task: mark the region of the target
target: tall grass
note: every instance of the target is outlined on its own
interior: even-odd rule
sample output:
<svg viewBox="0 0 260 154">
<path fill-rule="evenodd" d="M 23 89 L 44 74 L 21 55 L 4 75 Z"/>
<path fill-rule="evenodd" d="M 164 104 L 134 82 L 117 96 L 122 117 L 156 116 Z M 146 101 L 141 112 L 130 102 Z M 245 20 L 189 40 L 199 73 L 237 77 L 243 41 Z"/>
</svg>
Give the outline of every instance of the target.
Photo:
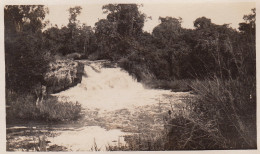
<svg viewBox="0 0 260 154">
<path fill-rule="evenodd" d="M 197 93 L 197 97 L 194 102 L 193 105 L 190 118 L 203 127 L 209 132 L 214 135 L 210 138 L 220 138 L 222 143 L 221 144 L 220 149 L 256 149 L 256 75 L 255 64 L 256 56 L 253 44 L 249 44 L 252 50 L 237 48 L 236 52 L 230 49 L 231 58 L 228 62 L 222 61 L 225 56 L 220 56 L 214 60 L 219 61 L 218 66 L 215 67 L 221 68 L 219 74 L 223 74 L 221 71 L 229 72 L 229 77 L 217 76 L 216 72 L 214 77 L 210 79 L 209 78 L 202 81 L 194 81 L 191 85 L 192 89 Z M 229 67 L 228 63 L 234 63 L 233 67 Z"/>
<path fill-rule="evenodd" d="M 13 98 L 11 100 L 9 97 L 9 101 L 8 103 L 10 106 L 7 111 L 7 123 L 11 122 L 18 119 L 29 120 L 54 121 L 64 121 L 77 120 L 81 115 L 81 106 L 79 103 L 67 102 L 59 102 L 56 97 L 49 96 L 43 100 L 41 104 L 37 106 L 36 106 L 35 102 L 36 102 L 35 98 L 31 95 L 24 95 L 22 96 L 18 96 L 15 98 L 12 96 L 8 96 Z"/>
<path fill-rule="evenodd" d="M 249 76 L 246 81 L 244 80 L 236 79 L 222 80 L 218 78 L 212 79 L 214 80 L 197 81 L 192 84 L 193 89 L 199 95 L 193 104 L 192 114 L 190 118 L 194 119 L 197 123 L 204 127 L 208 132 L 214 132 L 214 136 L 220 138 L 224 144 L 219 148 L 228 149 L 235 149 L 256 148 L 256 93 L 255 78 Z"/>
</svg>

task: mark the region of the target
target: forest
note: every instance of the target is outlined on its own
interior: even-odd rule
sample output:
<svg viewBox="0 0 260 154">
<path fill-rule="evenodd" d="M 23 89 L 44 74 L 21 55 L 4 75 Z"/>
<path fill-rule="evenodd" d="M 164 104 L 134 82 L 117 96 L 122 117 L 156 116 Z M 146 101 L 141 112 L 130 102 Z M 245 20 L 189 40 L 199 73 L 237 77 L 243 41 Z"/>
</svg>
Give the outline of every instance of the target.
<svg viewBox="0 0 260 154">
<path fill-rule="evenodd" d="M 177 115 L 168 122 L 173 125 L 163 141 L 157 140 L 148 145 L 115 148 L 111 150 L 158 150 L 225 149 L 256 149 L 256 139 L 256 9 L 252 8 L 251 13 L 243 16 L 244 22 L 239 23 L 239 29 L 234 29 L 228 24 L 218 25 L 214 23 L 208 17 L 200 17 L 195 20 L 193 29 L 182 28 L 182 17 L 159 17 L 160 23 L 149 33 L 143 30 L 144 24 L 150 17 L 139 10 L 142 5 L 136 4 L 107 4 L 102 7 L 103 13 L 107 15 L 105 19 L 100 19 L 93 27 L 80 23 L 78 17 L 83 9 L 79 6 L 69 8 L 68 24 L 62 27 L 54 26 L 45 28 L 49 23 L 44 20 L 49 11 L 47 7 L 42 5 L 8 5 L 4 7 L 5 63 L 6 98 L 6 104 L 9 108 L 7 112 L 7 122 L 17 118 L 28 120 L 42 120 L 53 121 L 74 120 L 80 117 L 81 107 L 77 104 L 71 106 L 70 102 L 64 105 L 59 105 L 57 99 L 48 95 L 56 92 L 54 87 L 61 86 L 46 77 L 47 72 L 56 68 L 50 68 L 50 63 L 55 63 L 56 59 L 69 60 L 74 67 L 73 61 L 85 59 L 93 61 L 98 60 L 106 60 L 116 64 L 148 88 L 167 89 L 177 92 L 184 92 L 191 91 L 196 97 L 190 102 L 189 116 Z M 48 106 L 41 110 L 34 105 L 40 95 Z M 46 98 L 42 91 L 38 92 L 40 84 L 47 87 Z M 54 105 L 61 110 L 53 115 L 52 109 Z M 189 138 L 194 142 L 183 142 L 182 138 Z M 185 133 L 193 136 L 177 136 Z M 76 65 L 79 73 L 82 66 Z M 176 125 L 180 125 L 185 128 L 177 129 Z"/>
</svg>

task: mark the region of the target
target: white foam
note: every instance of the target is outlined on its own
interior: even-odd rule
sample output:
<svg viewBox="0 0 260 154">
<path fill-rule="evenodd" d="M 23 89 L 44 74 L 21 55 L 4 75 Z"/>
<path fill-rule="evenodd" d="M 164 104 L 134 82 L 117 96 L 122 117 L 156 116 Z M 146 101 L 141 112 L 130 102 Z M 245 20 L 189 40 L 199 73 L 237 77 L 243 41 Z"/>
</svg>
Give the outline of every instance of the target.
<svg viewBox="0 0 260 154">
<path fill-rule="evenodd" d="M 145 89 L 142 84 L 138 82 L 131 76 L 126 72 L 118 68 L 100 68 L 100 65 L 96 63 L 92 63 L 91 65 L 85 65 L 85 72 L 86 76 L 83 76 L 81 83 L 76 86 L 65 91 L 59 93 L 54 95 L 61 97 L 59 98 L 61 99 L 65 97 L 72 101 L 77 101 L 82 104 L 83 107 L 90 108 L 98 108 L 101 110 L 116 110 L 116 109 L 132 107 L 137 106 L 141 106 L 156 103 L 158 102 L 158 98 L 163 94 L 168 94 L 172 93 L 168 90 Z"/>
<path fill-rule="evenodd" d="M 48 140 L 51 141 L 50 146 L 56 144 L 60 146 L 64 146 L 68 148 L 69 151 L 91 151 L 91 147 L 92 148 L 96 145 L 99 150 L 104 151 L 106 150 L 106 146 L 110 145 L 112 146 L 121 145 L 125 145 L 125 142 L 123 136 L 127 134 L 127 133 L 122 132 L 119 130 L 113 129 L 115 130 L 106 130 L 98 126 L 87 126 L 80 130 L 60 131 L 59 131 L 55 133 L 60 133 L 62 134 L 56 137 L 48 137 Z"/>
</svg>

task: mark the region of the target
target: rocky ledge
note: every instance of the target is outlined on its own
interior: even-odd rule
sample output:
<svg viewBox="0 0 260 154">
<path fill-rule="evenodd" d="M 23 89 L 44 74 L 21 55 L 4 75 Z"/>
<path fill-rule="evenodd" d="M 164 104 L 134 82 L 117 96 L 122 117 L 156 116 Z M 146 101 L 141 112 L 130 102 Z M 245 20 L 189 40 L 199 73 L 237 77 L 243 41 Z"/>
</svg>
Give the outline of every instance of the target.
<svg viewBox="0 0 260 154">
<path fill-rule="evenodd" d="M 82 75 L 84 74 L 84 64 L 81 63 L 81 62 L 70 60 L 56 60 L 55 62 L 51 62 L 49 65 L 49 67 L 47 72 L 45 75 L 44 79 L 46 82 L 47 93 L 56 93 L 67 89 L 80 83 L 82 79 Z"/>
</svg>

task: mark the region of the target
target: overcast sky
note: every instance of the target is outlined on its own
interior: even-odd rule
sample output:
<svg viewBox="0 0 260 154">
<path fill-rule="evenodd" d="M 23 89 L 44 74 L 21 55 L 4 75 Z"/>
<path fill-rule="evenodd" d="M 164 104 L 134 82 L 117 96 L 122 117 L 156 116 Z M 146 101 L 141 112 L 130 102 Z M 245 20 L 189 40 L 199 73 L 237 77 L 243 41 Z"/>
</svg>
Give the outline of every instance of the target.
<svg viewBox="0 0 260 154">
<path fill-rule="evenodd" d="M 148 19 L 143 29 L 146 31 L 151 32 L 155 26 L 159 24 L 159 19 L 158 21 L 159 16 L 164 17 L 169 16 L 178 18 L 180 16 L 183 20 L 182 27 L 187 28 L 193 28 L 193 21 L 200 17 L 204 16 L 211 19 L 212 22 L 218 24 L 231 24 L 231 27 L 238 28 L 238 23 L 243 22 L 243 16 L 250 13 L 251 9 L 255 7 L 255 2 L 231 3 L 207 3 L 178 3 L 160 4 L 144 3 L 140 10 L 140 11 L 144 13 L 148 16 L 152 16 L 152 20 Z M 106 14 L 103 14 L 102 7 L 105 4 L 91 4 L 87 5 L 81 5 L 82 9 L 82 13 L 78 18 L 81 22 L 93 27 L 96 22 L 100 19 L 106 18 Z M 49 5 L 49 15 L 46 16 L 46 20 L 49 20 L 52 25 L 56 24 L 60 27 L 62 25 L 67 25 L 69 13 L 68 12 L 68 8 L 73 7 L 68 5 Z"/>
</svg>

